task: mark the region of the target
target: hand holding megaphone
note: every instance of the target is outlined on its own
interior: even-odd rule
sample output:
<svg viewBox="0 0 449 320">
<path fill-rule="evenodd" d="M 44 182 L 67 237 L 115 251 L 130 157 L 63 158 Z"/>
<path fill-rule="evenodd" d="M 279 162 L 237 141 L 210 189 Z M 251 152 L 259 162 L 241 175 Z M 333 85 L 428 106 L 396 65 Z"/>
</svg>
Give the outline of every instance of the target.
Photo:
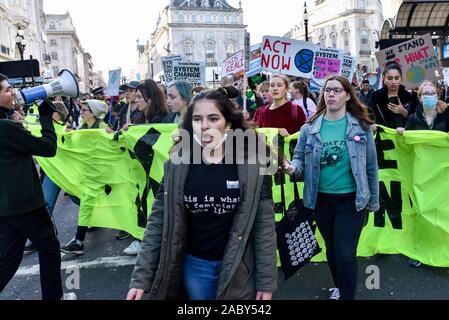
<svg viewBox="0 0 449 320">
<path fill-rule="evenodd" d="M 66 70 L 62 70 L 58 78 L 51 82 L 47 84 L 27 89 L 21 90 L 16 94 L 16 104 L 29 105 L 39 100 L 45 100 L 45 99 L 57 96 L 65 96 L 73 98 L 79 98 L 79 89 L 78 84 L 75 77 L 70 71 Z"/>
<path fill-rule="evenodd" d="M 42 116 L 52 116 L 56 109 L 52 102 L 46 99 L 41 102 L 38 107 L 39 115 Z"/>
</svg>

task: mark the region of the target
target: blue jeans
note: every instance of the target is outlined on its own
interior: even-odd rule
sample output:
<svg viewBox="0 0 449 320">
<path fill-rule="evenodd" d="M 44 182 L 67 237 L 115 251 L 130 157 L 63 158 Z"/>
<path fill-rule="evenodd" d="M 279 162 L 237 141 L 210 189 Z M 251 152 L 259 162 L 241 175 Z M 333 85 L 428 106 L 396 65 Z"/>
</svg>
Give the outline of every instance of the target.
<svg viewBox="0 0 449 320">
<path fill-rule="evenodd" d="M 222 265 L 221 261 L 216 262 L 204 260 L 187 254 L 185 257 L 183 274 L 184 278 L 184 286 L 187 292 L 187 294 L 190 300 L 215 300 L 217 295 L 219 275 L 221 270 Z"/>
<path fill-rule="evenodd" d="M 46 204 L 48 211 L 51 217 L 53 214 L 54 208 L 58 199 L 61 188 L 57 185 L 47 176 L 45 176 L 43 181 L 42 183 L 42 187 Z"/>
</svg>

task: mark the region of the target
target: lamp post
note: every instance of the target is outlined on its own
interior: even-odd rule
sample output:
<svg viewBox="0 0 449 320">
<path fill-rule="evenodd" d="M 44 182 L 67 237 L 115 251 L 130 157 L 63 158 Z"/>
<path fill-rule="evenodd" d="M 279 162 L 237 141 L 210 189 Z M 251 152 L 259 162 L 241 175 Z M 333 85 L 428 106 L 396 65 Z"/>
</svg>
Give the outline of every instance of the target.
<svg viewBox="0 0 449 320">
<path fill-rule="evenodd" d="M 17 30 L 16 41 L 17 47 L 18 47 L 21 59 L 22 60 L 24 60 L 24 54 L 25 48 L 27 44 L 27 40 L 24 38 L 24 34 L 25 34 L 24 30 L 21 30 L 19 26 L 18 32 Z"/>
<path fill-rule="evenodd" d="M 16 37 L 16 44 L 18 48 L 20 55 L 21 61 L 25 60 L 24 59 L 24 52 L 27 44 L 27 40 L 24 38 L 25 32 L 25 31 L 20 29 L 20 27 L 18 27 L 18 29 Z M 22 77 L 23 86 L 27 85 L 26 84 L 26 81 L 25 76 L 23 79 Z"/>
<path fill-rule="evenodd" d="M 307 3 L 305 0 L 304 5 L 304 12 L 303 17 L 305 28 L 305 41 L 309 41 L 308 31 L 308 27 L 309 17 L 307 10 Z"/>
<path fill-rule="evenodd" d="M 151 73 L 151 80 L 154 80 L 154 60 L 152 55 L 150 59 Z"/>
</svg>

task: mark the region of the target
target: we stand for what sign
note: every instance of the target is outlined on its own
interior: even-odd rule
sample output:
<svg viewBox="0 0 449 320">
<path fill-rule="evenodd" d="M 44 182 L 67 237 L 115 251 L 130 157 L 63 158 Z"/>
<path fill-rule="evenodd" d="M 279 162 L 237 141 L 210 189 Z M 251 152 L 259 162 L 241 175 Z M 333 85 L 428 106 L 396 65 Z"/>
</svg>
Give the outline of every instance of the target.
<svg viewBox="0 0 449 320">
<path fill-rule="evenodd" d="M 200 86 L 204 86 L 206 81 L 205 80 L 206 68 L 205 63 L 195 62 L 189 62 L 177 61 L 173 63 L 173 82 L 184 81 L 189 83 L 196 87 Z"/>
<path fill-rule="evenodd" d="M 376 53 L 376 57 L 382 69 L 388 62 L 396 62 L 401 66 L 403 75 L 403 84 L 408 89 L 413 89 L 420 86 L 421 83 L 425 80 L 431 81 L 443 79 L 443 75 L 438 57 L 435 52 L 432 42 L 432 38 L 430 34 L 427 34 L 406 42 L 391 47 Z"/>
</svg>

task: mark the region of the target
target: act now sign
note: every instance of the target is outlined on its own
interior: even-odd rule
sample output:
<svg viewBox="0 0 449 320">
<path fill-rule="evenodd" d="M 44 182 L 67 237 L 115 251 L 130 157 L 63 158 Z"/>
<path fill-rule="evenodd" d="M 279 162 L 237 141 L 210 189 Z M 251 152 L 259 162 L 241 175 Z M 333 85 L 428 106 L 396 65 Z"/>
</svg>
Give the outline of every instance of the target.
<svg viewBox="0 0 449 320">
<path fill-rule="evenodd" d="M 312 79 L 315 53 L 320 47 L 309 42 L 301 41 L 278 37 L 264 36 L 262 43 L 262 69 L 269 72 Z"/>
</svg>

